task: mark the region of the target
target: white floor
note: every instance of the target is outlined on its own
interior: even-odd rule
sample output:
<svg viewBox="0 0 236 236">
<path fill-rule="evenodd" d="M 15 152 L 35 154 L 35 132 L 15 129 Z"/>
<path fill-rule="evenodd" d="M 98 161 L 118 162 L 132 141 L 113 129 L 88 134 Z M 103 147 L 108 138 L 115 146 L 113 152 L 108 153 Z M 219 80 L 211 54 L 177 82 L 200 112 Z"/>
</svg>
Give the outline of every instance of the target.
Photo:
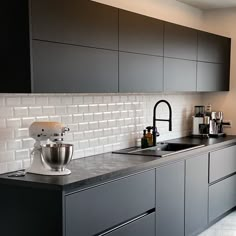
<svg viewBox="0 0 236 236">
<path fill-rule="evenodd" d="M 198 235 L 200 236 L 236 236 L 236 211 L 233 212 L 218 222 L 202 233 Z"/>
</svg>

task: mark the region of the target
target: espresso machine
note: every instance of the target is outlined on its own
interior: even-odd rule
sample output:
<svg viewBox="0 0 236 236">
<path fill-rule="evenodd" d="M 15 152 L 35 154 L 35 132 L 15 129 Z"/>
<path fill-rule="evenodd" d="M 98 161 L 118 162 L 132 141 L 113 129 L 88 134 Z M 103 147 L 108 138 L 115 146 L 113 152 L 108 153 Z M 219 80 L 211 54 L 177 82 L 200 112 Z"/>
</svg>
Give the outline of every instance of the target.
<svg viewBox="0 0 236 236">
<path fill-rule="evenodd" d="M 42 175 L 58 176 L 63 175 L 68 175 L 72 172 L 69 169 L 65 168 L 72 158 L 73 152 L 73 144 L 67 144 L 63 143 L 65 133 L 70 130 L 68 128 L 63 126 L 63 124 L 56 122 L 48 121 L 50 122 L 33 122 L 29 128 L 29 136 L 35 140 L 34 148 L 31 153 L 31 163 L 30 168 L 26 170 L 26 173 L 30 173 Z"/>
<path fill-rule="evenodd" d="M 211 112 L 210 118 L 211 117 L 209 125 L 209 134 L 210 136 L 214 136 L 219 137 L 217 136 L 222 136 L 224 135 L 223 128 L 223 112 L 220 111 L 216 112 Z"/>
</svg>

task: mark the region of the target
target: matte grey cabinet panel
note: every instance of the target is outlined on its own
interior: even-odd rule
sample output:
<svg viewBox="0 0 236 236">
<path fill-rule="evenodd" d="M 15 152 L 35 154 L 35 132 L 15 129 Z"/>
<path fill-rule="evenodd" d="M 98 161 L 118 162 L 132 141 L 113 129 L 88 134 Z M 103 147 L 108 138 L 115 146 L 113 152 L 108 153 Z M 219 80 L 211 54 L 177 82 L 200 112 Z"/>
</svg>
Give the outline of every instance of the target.
<svg viewBox="0 0 236 236">
<path fill-rule="evenodd" d="M 198 62 L 197 65 L 197 91 L 203 92 L 212 91 L 229 91 L 229 77 L 227 67 L 228 66 L 224 64 L 208 63 L 202 62 Z"/>
<path fill-rule="evenodd" d="M 155 170 L 151 170 L 146 172 L 141 173 L 122 179 L 96 187 L 70 195 L 66 197 L 66 235 L 69 236 L 79 236 L 77 235 L 90 236 L 96 234 L 133 218 L 155 207 Z"/>
<path fill-rule="evenodd" d="M 157 92 L 163 90 L 163 57 L 150 56 L 146 55 L 137 54 L 120 52 L 119 55 L 119 92 Z"/>
<path fill-rule="evenodd" d="M 56 0 L 44 1 L 32 0 L 31 6 L 32 10 L 32 35 L 33 39 L 38 39 L 79 45 L 96 47 L 110 49 L 118 49 L 118 9 L 105 5 L 86 0 Z"/>
<path fill-rule="evenodd" d="M 155 213 L 153 213 L 140 219 L 129 224 L 110 233 L 106 234 L 108 236 L 155 236 Z"/>
<path fill-rule="evenodd" d="M 156 170 L 156 216 L 157 223 L 156 228 L 156 235 L 161 236 L 184 236 L 184 174 L 184 162 L 182 161 L 177 163 L 176 163 L 160 168 Z"/>
<path fill-rule="evenodd" d="M 164 25 L 163 21 L 152 18 L 123 10 L 119 10 L 119 50 L 122 51 L 140 53 L 152 55 L 163 56 L 163 41 Z"/>
<path fill-rule="evenodd" d="M 196 91 L 196 61 L 192 61 L 186 60 L 167 58 L 164 58 L 164 90 L 167 91 Z"/>
<path fill-rule="evenodd" d="M 236 145 L 234 146 L 228 147 L 223 149 L 212 152 L 210 152 L 210 161 L 209 178 L 209 182 L 211 183 L 228 175 L 232 174 L 236 172 Z"/>
<path fill-rule="evenodd" d="M 236 175 L 234 175 L 217 183 L 209 187 L 209 222 L 213 221 L 215 219 L 234 207 L 236 206 Z"/>
<path fill-rule="evenodd" d="M 203 155 L 194 157 L 186 160 L 186 164 L 185 195 L 185 236 L 195 235 L 197 233 L 202 230 L 207 226 L 208 222 L 208 153 Z"/>
<path fill-rule="evenodd" d="M 174 24 L 168 23 L 166 21 L 165 25 L 164 48 L 164 56 L 166 57 L 183 58 L 181 59 L 197 60 L 197 30 L 182 26 Z"/>
<path fill-rule="evenodd" d="M 70 92 L 80 92 L 84 93 L 89 92 L 118 92 L 118 52 L 114 51 L 68 45 L 55 43 L 45 42 L 34 40 L 33 43 L 33 62 L 34 60 L 33 68 L 34 92 L 54 92 L 59 93 Z"/>
<path fill-rule="evenodd" d="M 205 32 L 198 31 L 198 61 L 202 61 L 218 63 L 229 63 L 230 57 L 230 39 L 228 38 L 212 34 Z"/>
</svg>

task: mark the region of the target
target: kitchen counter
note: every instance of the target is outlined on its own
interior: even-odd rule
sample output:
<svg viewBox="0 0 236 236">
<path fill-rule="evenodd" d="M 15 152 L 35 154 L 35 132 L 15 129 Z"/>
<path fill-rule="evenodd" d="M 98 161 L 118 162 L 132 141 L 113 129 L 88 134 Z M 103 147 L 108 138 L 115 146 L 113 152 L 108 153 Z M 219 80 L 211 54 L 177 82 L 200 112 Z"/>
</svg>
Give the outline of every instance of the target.
<svg viewBox="0 0 236 236">
<path fill-rule="evenodd" d="M 236 143 L 236 135 L 229 135 L 224 137 L 204 139 L 188 137 L 185 137 L 176 139 L 168 140 L 168 142 L 183 143 L 202 144 L 206 145 L 192 150 L 179 153 L 160 158 L 152 156 L 145 156 L 131 155 L 107 153 L 78 159 L 72 160 L 68 167 L 72 172 L 72 174 L 67 176 L 44 176 L 32 174 L 27 174 L 23 177 L 8 177 L 8 173 L 0 175 L 0 183 L 20 186 L 40 188 L 45 188 L 58 190 L 71 191 L 81 188 L 82 189 L 118 178 L 149 169 L 154 168 L 168 164 L 171 162 L 175 162 L 182 159 L 186 159 L 196 154 L 205 153 L 231 144 Z"/>
</svg>

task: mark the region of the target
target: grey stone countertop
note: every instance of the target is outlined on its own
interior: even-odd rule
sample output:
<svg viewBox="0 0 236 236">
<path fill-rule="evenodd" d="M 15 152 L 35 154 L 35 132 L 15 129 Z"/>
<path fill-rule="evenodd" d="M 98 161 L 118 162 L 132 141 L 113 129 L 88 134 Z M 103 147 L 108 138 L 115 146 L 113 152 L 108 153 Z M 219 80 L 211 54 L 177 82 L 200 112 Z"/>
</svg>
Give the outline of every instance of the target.
<svg viewBox="0 0 236 236">
<path fill-rule="evenodd" d="M 9 173 L 0 175 L 0 184 L 4 184 L 27 187 L 31 187 L 65 191 L 65 193 L 79 189 L 82 189 L 129 175 L 139 172 L 169 164 L 169 163 L 178 161 L 182 159 L 186 159 L 192 156 L 211 151 L 236 143 L 236 135 L 227 135 L 229 136 L 205 139 L 186 137 L 175 139 L 165 141 L 167 142 L 184 143 L 202 144 L 206 145 L 189 151 L 186 151 L 160 158 L 161 157 L 119 154 L 108 153 L 72 160 L 67 167 L 73 172 L 67 176 L 46 176 L 31 174 L 27 174 L 23 177 L 8 177 Z"/>
</svg>

